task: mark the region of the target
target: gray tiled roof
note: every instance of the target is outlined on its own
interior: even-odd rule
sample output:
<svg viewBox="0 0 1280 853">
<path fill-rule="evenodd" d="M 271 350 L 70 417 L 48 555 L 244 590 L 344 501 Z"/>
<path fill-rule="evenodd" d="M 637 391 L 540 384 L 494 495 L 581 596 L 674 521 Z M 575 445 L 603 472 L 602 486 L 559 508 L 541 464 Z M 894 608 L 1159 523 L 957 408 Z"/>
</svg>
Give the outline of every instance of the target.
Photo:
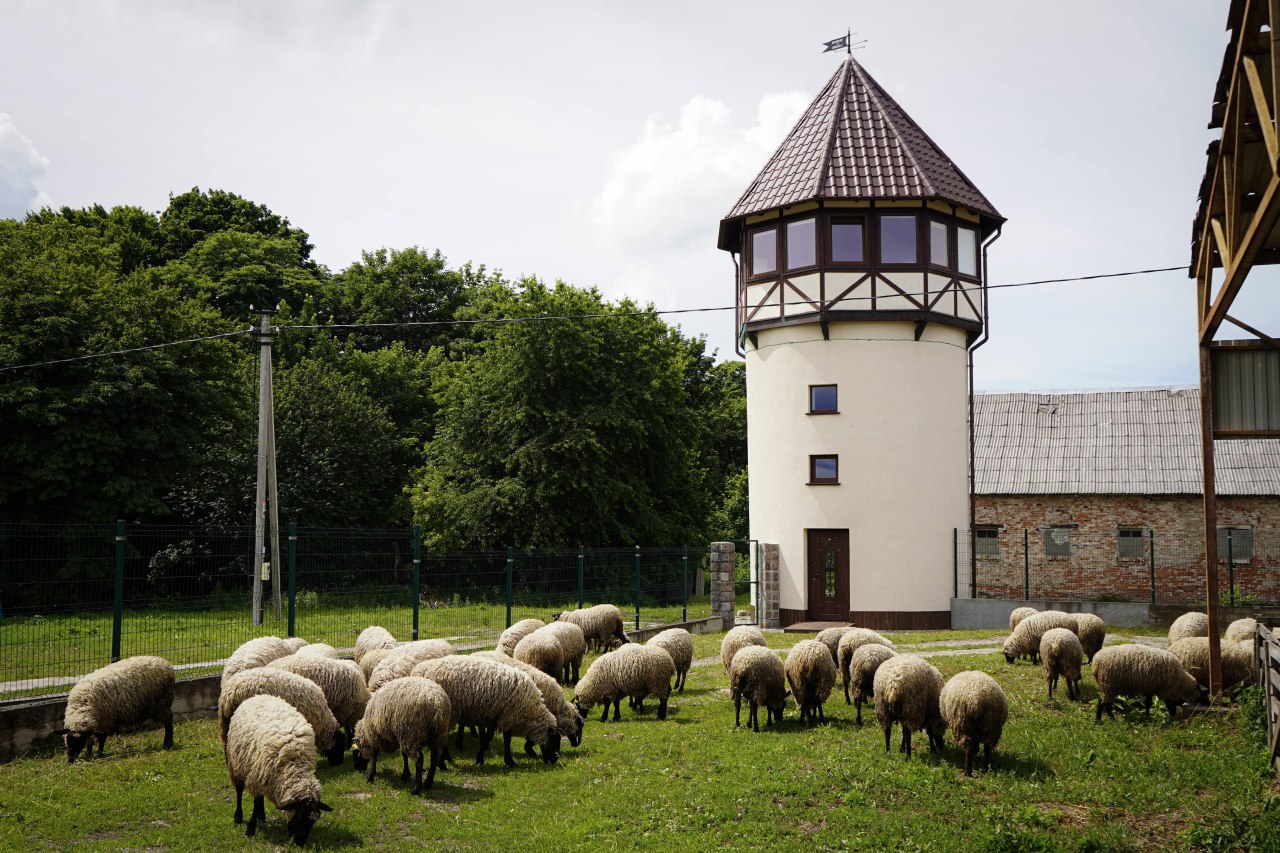
<svg viewBox="0 0 1280 853">
<path fill-rule="evenodd" d="M 1201 494 L 1200 391 L 1194 387 L 1071 393 L 981 393 L 974 396 L 976 487 L 977 494 Z M 1216 492 L 1223 495 L 1280 495 L 1280 439 L 1236 439 L 1215 441 Z"/>
<path fill-rule="evenodd" d="M 929 137 L 854 59 L 846 59 L 726 217 L 727 220 L 817 198 L 852 199 L 943 199 L 1002 220 L 996 209 Z"/>
</svg>

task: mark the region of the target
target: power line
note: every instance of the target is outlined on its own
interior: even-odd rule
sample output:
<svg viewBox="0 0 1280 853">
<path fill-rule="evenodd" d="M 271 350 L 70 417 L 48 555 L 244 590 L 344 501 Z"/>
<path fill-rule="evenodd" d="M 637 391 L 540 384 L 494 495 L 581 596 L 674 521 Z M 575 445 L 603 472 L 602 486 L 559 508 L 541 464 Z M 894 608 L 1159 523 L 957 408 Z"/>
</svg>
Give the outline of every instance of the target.
<svg viewBox="0 0 1280 853">
<path fill-rule="evenodd" d="M 0 367 L 0 371 L 13 371 L 30 368 L 89 360 L 146 351 L 211 340 L 238 336 L 251 333 L 252 328 L 240 331 L 224 333 L 127 349 L 102 353 L 98 353 L 25 364 L 5 366 Z"/>
</svg>

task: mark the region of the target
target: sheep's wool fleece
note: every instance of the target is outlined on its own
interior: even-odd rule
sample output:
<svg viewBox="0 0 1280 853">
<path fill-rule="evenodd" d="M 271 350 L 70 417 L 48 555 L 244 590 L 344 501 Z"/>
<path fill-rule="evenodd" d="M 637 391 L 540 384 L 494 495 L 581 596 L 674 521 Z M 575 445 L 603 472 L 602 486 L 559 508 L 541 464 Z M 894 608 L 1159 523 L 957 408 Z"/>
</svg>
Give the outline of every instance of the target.
<svg viewBox="0 0 1280 853">
<path fill-rule="evenodd" d="M 316 745 L 313 731 L 302 715 L 287 702 L 277 697 L 261 695 L 246 699 L 232 717 L 227 740 L 227 764 L 232 784 L 242 781 L 250 794 L 265 797 L 279 808 L 281 804 L 307 799 L 320 800 L 321 785 L 315 774 Z"/>
<path fill-rule="evenodd" d="M 781 658 L 773 651 L 762 645 L 750 645 L 741 648 L 733 657 L 729 670 L 729 679 L 732 696 L 744 698 L 769 707 L 781 702 L 786 691 L 785 668 Z"/>
<path fill-rule="evenodd" d="M 1009 619 L 1009 628 L 1010 632 L 1014 631 L 1019 623 L 1029 617 L 1039 612 L 1035 608 L 1027 607 L 1019 607 L 1012 610 Z"/>
<path fill-rule="evenodd" d="M 542 695 L 544 704 L 556 719 L 558 728 L 562 735 L 569 737 L 577 734 L 578 712 L 565 698 L 563 690 L 555 679 L 533 666 L 505 655 L 496 650 L 472 653 L 472 657 L 483 659 L 518 670 L 532 679 Z"/>
<path fill-rule="evenodd" d="M 118 661 L 96 670 L 78 681 L 69 692 L 64 717 L 64 727 L 73 732 L 102 731 L 114 734 L 120 727 L 167 715 L 173 704 L 175 677 L 173 667 L 166 659 L 155 656 L 136 656 Z"/>
<path fill-rule="evenodd" d="M 660 647 L 637 644 L 627 644 L 616 650 L 602 655 L 593 662 L 576 686 L 575 697 L 585 708 L 627 697 L 656 696 L 661 699 L 669 696 L 671 681 L 675 674 L 675 666 L 669 653 Z"/>
<path fill-rule="evenodd" d="M 267 666 L 289 671 L 309 679 L 320 687 L 332 712 L 340 725 L 344 727 L 353 727 L 364 713 L 370 694 L 360 671 L 352 662 L 336 660 L 319 656 L 293 654 L 270 662 Z"/>
<path fill-rule="evenodd" d="M 1172 643 L 1168 649 L 1179 661 L 1184 669 L 1202 686 L 1207 686 L 1209 679 L 1209 637 L 1187 637 Z M 1252 647 L 1247 647 L 1231 642 L 1222 642 L 1220 648 L 1223 688 L 1255 679 L 1256 665 L 1253 658 Z"/>
<path fill-rule="evenodd" d="M 844 679 L 849 679 L 849 671 L 852 655 L 861 647 L 871 644 L 881 645 L 891 650 L 896 650 L 895 645 L 876 632 L 869 629 L 859 628 L 852 628 L 841 637 L 838 648 L 838 658 L 841 675 Z"/>
<path fill-rule="evenodd" d="M 329 644 L 323 643 L 306 644 L 293 653 L 296 654 L 306 654 L 327 657 L 337 660 L 340 656 L 336 648 Z"/>
<path fill-rule="evenodd" d="M 1206 613 L 1191 611 L 1183 614 L 1175 619 L 1169 628 L 1168 638 L 1170 644 L 1187 637 L 1208 636 L 1208 617 Z"/>
<path fill-rule="evenodd" d="M 362 662 L 365 656 L 370 652 L 376 649 L 394 649 L 398 644 L 393 635 L 382 626 L 369 626 L 364 629 L 357 638 L 354 650 L 354 658 L 358 664 Z"/>
<path fill-rule="evenodd" d="M 374 670 L 380 662 L 392 653 L 396 649 L 392 648 L 375 648 L 367 651 L 359 661 L 357 665 L 361 672 L 366 684 L 371 677 Z"/>
<path fill-rule="evenodd" d="M 497 651 L 511 658 L 519 641 L 539 628 L 545 627 L 546 623 L 540 619 L 528 618 L 515 623 L 501 633 L 497 646 Z"/>
<path fill-rule="evenodd" d="M 839 643 L 844 634 L 851 630 L 851 626 L 843 626 L 823 629 L 817 633 L 815 640 L 822 643 L 828 647 L 833 661 L 838 667 L 839 659 L 838 655 Z"/>
<path fill-rule="evenodd" d="M 1229 625 L 1225 633 L 1226 641 L 1232 643 L 1247 643 L 1252 645 L 1257 631 L 1258 624 L 1256 618 L 1246 617 L 1234 621 Z"/>
<path fill-rule="evenodd" d="M 962 744 L 972 741 L 993 748 L 997 745 L 1008 716 L 1008 702 L 1003 689 L 989 674 L 977 671 L 965 671 L 955 675 L 943 686 L 939 699 L 941 715 L 956 741 Z"/>
<path fill-rule="evenodd" d="M 530 678 L 516 669 L 472 656 L 456 655 L 422 662 L 414 668 L 412 675 L 428 678 L 441 686 L 449 696 L 452 711 L 451 724 L 492 726 L 498 731 L 525 738 L 537 745 L 546 743 L 549 731 L 557 728 L 557 721 L 543 703 L 542 694 Z"/>
<path fill-rule="evenodd" d="M 623 634 L 623 620 L 621 612 L 614 604 L 600 604 L 584 609 L 564 612 L 559 615 L 559 621 L 575 624 L 581 628 L 586 639 L 605 643 L 612 637 Z"/>
<path fill-rule="evenodd" d="M 1104 621 L 1096 614 L 1082 612 L 1073 614 L 1076 624 L 1075 632 L 1079 638 L 1085 654 L 1091 658 L 1102 646 L 1105 640 L 1106 629 Z"/>
<path fill-rule="evenodd" d="M 1092 663 L 1092 672 L 1098 684 L 1099 700 L 1107 704 L 1119 696 L 1129 695 L 1144 696 L 1156 695 L 1163 699 L 1194 699 L 1198 693 L 1198 687 L 1194 678 L 1184 670 L 1178 659 L 1169 651 L 1138 644 L 1126 644 L 1105 647 L 1096 654 Z"/>
<path fill-rule="evenodd" d="M 247 669 L 263 666 L 272 661 L 295 652 L 294 644 L 273 635 L 249 640 L 236 649 L 224 665 L 222 676 L 227 678 Z"/>
<path fill-rule="evenodd" d="M 221 738 L 225 744 L 231 718 L 240 705 L 247 699 L 257 695 L 270 695 L 284 700 L 301 713 L 313 730 L 317 747 L 322 752 L 326 752 L 333 747 L 338 724 L 319 686 L 309 679 L 289 671 L 270 667 L 264 667 L 244 671 L 222 682 L 218 708 Z"/>
<path fill-rule="evenodd" d="M 737 652 L 741 649 L 751 645 L 763 647 L 767 645 L 763 633 L 758 629 L 752 626 L 737 626 L 728 631 L 722 641 L 721 652 L 722 664 L 726 672 L 730 671 L 732 661 Z"/>
<path fill-rule="evenodd" d="M 801 640 L 789 651 L 783 667 L 797 705 L 802 708 L 809 702 L 825 703 L 835 685 L 837 670 L 830 657 L 829 647 L 815 640 Z"/>
<path fill-rule="evenodd" d="M 1061 611 L 1042 611 L 1027 617 L 1020 622 L 1005 642 L 1003 650 L 1005 654 L 1020 657 L 1038 652 L 1043 634 L 1052 628 L 1063 628 L 1076 632 L 1076 621 L 1072 615 Z"/>
<path fill-rule="evenodd" d="M 1072 681 L 1079 680 L 1080 676 L 1082 659 L 1084 652 L 1080 639 L 1071 630 L 1063 628 L 1053 628 L 1045 632 L 1041 639 L 1039 650 L 1046 678 L 1055 673 Z"/>
<path fill-rule="evenodd" d="M 880 665 L 873 680 L 876 719 L 883 728 L 897 721 L 910 730 L 922 730 L 937 711 L 942 682 L 941 673 L 921 657 L 909 654 L 892 657 Z"/>
<path fill-rule="evenodd" d="M 371 693 L 375 692 L 383 685 L 392 680 L 408 675 L 417 664 L 427 660 L 442 658 L 454 654 L 454 647 L 442 638 L 409 642 L 392 650 L 374 668 L 368 680 L 368 688 Z"/>
<path fill-rule="evenodd" d="M 440 685 L 426 678 L 406 676 L 388 683 L 371 698 L 364 717 L 355 726 L 355 740 L 362 755 L 368 759 L 374 751 L 389 752 L 399 749 L 415 759 L 423 748 L 437 753 L 445 747 L 452 716 L 451 704 L 447 693 Z"/>
<path fill-rule="evenodd" d="M 535 633 L 544 632 L 553 636 L 561 643 L 569 660 L 581 658 L 586 650 L 586 637 L 580 626 L 566 622 L 554 622 L 534 632 Z"/>
<path fill-rule="evenodd" d="M 686 629 L 674 628 L 662 631 L 647 641 L 646 645 L 663 648 L 670 654 L 678 672 L 687 671 L 691 665 L 693 654 L 693 646 L 692 637 Z"/>
<path fill-rule="evenodd" d="M 858 647 L 850 658 L 849 682 L 853 699 L 868 698 L 872 693 L 874 675 L 882 663 L 892 657 L 896 656 L 896 652 L 883 645 L 872 643 Z"/>
<path fill-rule="evenodd" d="M 546 626 L 536 630 L 521 639 L 516 645 L 513 652 L 513 659 L 527 664 L 554 678 L 560 677 L 566 664 L 575 659 L 569 652 L 560 638 Z"/>
</svg>

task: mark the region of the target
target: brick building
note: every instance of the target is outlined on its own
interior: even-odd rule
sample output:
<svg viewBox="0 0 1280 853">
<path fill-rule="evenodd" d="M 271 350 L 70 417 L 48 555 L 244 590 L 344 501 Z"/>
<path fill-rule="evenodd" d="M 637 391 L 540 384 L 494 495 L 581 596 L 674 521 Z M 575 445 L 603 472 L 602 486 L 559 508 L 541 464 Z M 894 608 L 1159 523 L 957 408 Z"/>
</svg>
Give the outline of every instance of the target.
<svg viewBox="0 0 1280 853">
<path fill-rule="evenodd" d="M 957 558 L 957 589 L 962 597 L 1191 603 L 1204 598 L 1204 552 L 1199 391 L 1196 387 L 1072 393 L 990 393 L 974 395 L 975 525 L 971 562 Z M 1280 439 L 1239 439 L 1215 442 L 1220 580 L 1224 603 L 1230 599 L 1229 583 L 1234 583 L 1236 603 L 1280 603 Z"/>
</svg>

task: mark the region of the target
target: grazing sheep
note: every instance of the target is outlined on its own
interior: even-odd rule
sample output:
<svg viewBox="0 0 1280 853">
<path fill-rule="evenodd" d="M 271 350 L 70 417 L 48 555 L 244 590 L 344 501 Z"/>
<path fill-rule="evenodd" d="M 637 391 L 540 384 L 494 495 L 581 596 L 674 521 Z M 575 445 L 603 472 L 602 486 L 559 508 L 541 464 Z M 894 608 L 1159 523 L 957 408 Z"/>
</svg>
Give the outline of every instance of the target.
<svg viewBox="0 0 1280 853">
<path fill-rule="evenodd" d="M 589 648 L 603 650 L 613 641 L 624 644 L 629 642 L 624 630 L 624 621 L 620 609 L 611 604 L 600 604 L 587 608 L 553 614 L 552 621 L 560 621 L 574 624 L 582 629 Z"/>
<path fill-rule="evenodd" d="M 758 707 L 763 704 L 767 710 L 767 724 L 782 720 L 786 699 L 790 695 L 786 687 L 786 677 L 784 665 L 776 653 L 764 646 L 751 644 L 740 648 L 733 654 L 729 670 L 730 691 L 735 705 L 735 727 L 740 726 L 740 713 L 742 698 L 746 698 L 749 704 L 748 726 L 758 733 Z"/>
<path fill-rule="evenodd" d="M 856 724 L 862 725 L 861 713 L 863 702 L 872 698 L 875 673 L 883 662 L 897 654 L 891 648 L 875 643 L 869 643 L 855 650 L 849 661 L 849 673 L 845 685 L 846 704 L 855 704 L 857 709 Z M 849 697 L 852 688 L 852 699 Z"/>
<path fill-rule="evenodd" d="M 674 688 L 683 693 L 688 670 L 691 666 L 693 657 L 693 648 L 692 637 L 687 630 L 679 628 L 673 628 L 662 631 L 648 640 L 646 644 L 663 648 L 671 655 L 676 668 L 676 683 Z"/>
<path fill-rule="evenodd" d="M 496 649 L 503 654 L 509 657 L 513 657 L 515 648 L 519 641 L 532 632 L 546 625 L 542 620 L 534 618 L 528 618 L 515 623 L 501 633 Z"/>
<path fill-rule="evenodd" d="M 1070 700 L 1079 700 L 1079 683 L 1081 676 L 1081 662 L 1084 652 L 1081 641 L 1071 630 L 1064 628 L 1053 628 L 1045 632 L 1042 636 L 1039 649 L 1045 679 L 1048 689 L 1048 698 L 1052 700 L 1059 678 L 1065 679 Z"/>
<path fill-rule="evenodd" d="M 326 643 L 310 643 L 302 646 L 295 651 L 294 654 L 307 654 L 323 656 L 333 659 L 339 659 L 340 655 L 337 649 L 331 645 Z"/>
<path fill-rule="evenodd" d="M 849 683 L 851 661 L 853 654 L 864 645 L 877 644 L 896 652 L 894 644 L 876 632 L 868 629 L 858 628 L 852 628 L 842 636 L 838 648 L 838 659 L 841 676 L 845 684 Z"/>
<path fill-rule="evenodd" d="M 1091 668 L 1098 685 L 1099 696 L 1095 720 L 1100 722 L 1104 710 L 1114 719 L 1114 700 L 1121 695 L 1136 695 L 1144 698 L 1149 711 L 1154 696 L 1158 696 L 1165 701 L 1171 718 L 1176 716 L 1177 702 L 1195 700 L 1200 693 L 1196 679 L 1184 670 L 1178 659 L 1169 651 L 1138 644 L 1125 644 L 1105 647 L 1096 654 Z"/>
<path fill-rule="evenodd" d="M 884 730 L 886 751 L 889 751 L 892 726 L 896 722 L 902 725 L 902 742 L 899 750 L 909 759 L 911 755 L 911 736 L 914 731 L 926 731 L 931 751 L 937 752 L 942 746 L 942 725 L 939 703 L 943 680 L 939 671 L 917 655 L 896 655 L 883 662 L 877 670 L 873 680 L 875 712 L 878 724 Z"/>
<path fill-rule="evenodd" d="M 504 762 L 511 767 L 517 765 L 511 753 L 512 737 L 523 737 L 542 748 L 542 758 L 545 763 L 554 764 L 558 758 L 561 739 L 556 719 L 544 704 L 541 692 L 529 676 L 516 669 L 470 655 L 454 655 L 420 663 L 414 668 L 412 675 L 428 678 L 441 686 L 449 696 L 451 707 L 451 725 L 457 725 L 460 744 L 463 726 L 474 726 L 480 729 L 481 745 L 475 760 L 481 765 L 494 733 L 501 731 L 504 737 Z"/>
<path fill-rule="evenodd" d="M 1106 630 L 1104 621 L 1095 614 L 1082 612 L 1073 614 L 1076 624 L 1075 632 L 1079 638 L 1083 651 L 1090 663 L 1097 651 L 1102 648 L 1105 638 Z"/>
<path fill-rule="evenodd" d="M 392 650 L 377 663 L 368 679 L 368 688 L 371 694 L 391 680 L 408 675 L 415 665 L 423 661 L 447 656 L 454 653 L 454 648 L 448 641 L 441 639 L 411 641 Z"/>
<path fill-rule="evenodd" d="M 285 647 L 289 649 L 290 654 L 295 653 L 300 649 L 309 643 L 303 638 L 294 636 L 294 637 L 285 638 L 284 641 Z"/>
<path fill-rule="evenodd" d="M 563 683 L 576 682 L 586 648 L 585 635 L 577 625 L 564 622 L 554 622 L 534 631 L 520 640 L 514 650 L 513 657 L 531 665 Z"/>
<path fill-rule="evenodd" d="M 1009 621 L 1009 631 L 1012 633 L 1020 622 L 1029 617 L 1036 614 L 1039 611 L 1034 608 L 1025 606 L 1013 609 L 1010 614 Z"/>
<path fill-rule="evenodd" d="M 763 647 L 767 645 L 763 633 L 757 628 L 753 626 L 737 626 L 728 631 L 722 641 L 720 656 L 726 673 L 730 671 L 732 660 L 738 650 L 751 645 Z"/>
<path fill-rule="evenodd" d="M 243 822 L 242 795 L 246 788 L 254 798 L 253 811 L 246 829 L 246 836 L 255 836 L 258 820 L 265 820 L 264 796 L 286 815 L 289 837 L 299 845 L 305 844 L 311 828 L 323 812 L 333 810 L 321 801 L 321 786 L 315 774 L 315 735 L 304 717 L 286 701 L 275 696 L 259 695 L 246 699 L 232 717 L 228 732 L 226 755 L 228 774 L 236 792 L 237 804 L 233 820 L 237 825 Z"/>
<path fill-rule="evenodd" d="M 388 683 L 371 698 L 363 718 L 357 723 L 353 748 L 353 761 L 357 771 L 366 771 L 366 781 L 372 783 L 376 775 L 378 755 L 382 752 L 400 750 L 403 758 L 402 780 L 409 779 L 409 761 L 412 756 L 415 763 L 414 782 L 409 792 L 415 796 L 423 790 L 423 750 L 427 750 L 430 759 L 425 788 L 431 789 L 437 767 L 441 766 L 446 747 L 452 712 L 449 697 L 440 685 L 425 678 L 405 676 Z"/>
<path fill-rule="evenodd" d="M 839 661 L 838 648 L 840 639 L 850 630 L 852 626 L 843 626 L 824 629 L 816 634 L 815 640 L 822 643 L 828 647 L 834 664 L 839 668 Z"/>
<path fill-rule="evenodd" d="M 643 711 L 643 699 L 651 694 L 659 698 L 658 720 L 665 720 L 672 680 L 675 675 L 675 664 L 668 652 L 662 647 L 636 644 L 628 644 L 619 649 L 602 655 L 592 663 L 576 686 L 574 702 L 584 717 L 594 705 L 604 703 L 601 723 L 607 720 L 610 703 L 614 706 L 614 722 L 620 720 L 620 702 L 622 697 L 628 697 L 635 709 Z"/>
<path fill-rule="evenodd" d="M 581 744 L 584 719 L 576 706 L 566 700 L 562 689 L 556 680 L 535 667 L 506 655 L 497 650 L 476 652 L 472 656 L 514 668 L 528 675 L 539 689 L 546 707 L 556 717 L 558 730 L 575 748 Z M 526 754 L 533 755 L 533 744 L 526 742 Z"/>
<path fill-rule="evenodd" d="M 1257 665 L 1254 660 L 1252 647 L 1246 648 L 1238 643 L 1224 642 L 1220 644 L 1222 687 L 1223 693 L 1231 692 L 1236 685 L 1246 682 L 1253 682 L 1256 678 Z M 1207 689 L 1209 681 L 1209 637 L 1187 637 L 1170 644 L 1168 651 L 1178 659 L 1184 669 L 1203 687 Z"/>
<path fill-rule="evenodd" d="M 339 730 L 338 721 L 330 709 L 321 688 L 309 679 L 286 670 L 269 667 L 262 667 L 244 671 L 222 682 L 218 706 L 220 735 L 225 749 L 231 718 L 239 706 L 254 695 L 271 695 L 284 700 L 300 712 L 312 728 L 317 750 L 326 757 L 333 767 L 342 763 L 346 742 Z"/>
<path fill-rule="evenodd" d="M 1044 632 L 1053 628 L 1066 628 L 1074 633 L 1077 624 L 1073 615 L 1060 611 L 1042 611 L 1029 616 L 1021 621 L 1003 644 L 1003 652 L 1007 662 L 1011 664 L 1019 657 L 1028 656 L 1034 664 L 1040 664 L 1039 651 L 1041 638 Z"/>
<path fill-rule="evenodd" d="M 367 654 L 376 649 L 393 649 L 399 645 L 392 634 L 381 626 L 369 626 L 362 631 L 357 639 L 354 650 L 354 659 L 359 665 Z"/>
<path fill-rule="evenodd" d="M 1208 617 L 1206 613 L 1191 611 L 1183 614 L 1176 618 L 1169 628 L 1168 639 L 1170 644 L 1187 637 L 1207 637 L 1209 632 L 1208 627 Z"/>
<path fill-rule="evenodd" d="M 1227 642 L 1239 644 L 1246 643 L 1252 648 L 1258 625 L 1257 620 L 1251 617 L 1246 617 L 1233 621 L 1226 630 L 1225 637 Z"/>
<path fill-rule="evenodd" d="M 373 648 L 366 652 L 357 664 L 361 672 L 367 683 L 372 676 L 373 671 L 381 661 L 394 652 L 396 648 Z"/>
<path fill-rule="evenodd" d="M 992 751 L 999 742 L 1004 724 L 1008 717 L 1008 702 L 1003 690 L 991 675 L 977 671 L 965 671 L 955 675 L 943 686 L 939 699 L 941 717 L 957 742 L 965 751 L 965 776 L 972 776 L 972 765 L 980 744 L 983 748 L 985 770 L 990 770 L 992 763 Z"/>
<path fill-rule="evenodd" d="M 801 721 L 810 723 L 825 722 L 823 705 L 830 695 L 836 680 L 836 666 L 831 662 L 829 646 L 814 640 L 801 640 L 788 652 L 784 665 L 784 671 L 793 697 L 799 710 Z"/>
<path fill-rule="evenodd" d="M 274 660 L 294 653 L 297 643 L 272 636 L 266 636 L 247 641 L 235 650 L 223 666 L 222 678 L 228 678 L 243 670 L 263 666 Z M 305 641 L 301 644 L 306 645 Z"/>
<path fill-rule="evenodd" d="M 271 668 L 283 669 L 305 677 L 317 684 L 324 693 L 326 701 L 338 722 L 346 731 L 348 741 L 353 740 L 355 723 L 363 716 L 370 694 L 358 668 L 352 661 L 340 661 L 320 656 L 292 654 L 272 661 L 267 666 Z"/>
<path fill-rule="evenodd" d="M 173 721 L 172 714 L 175 680 L 173 667 L 166 659 L 154 656 L 134 656 L 105 666 L 80 679 L 70 690 L 65 708 L 63 728 L 53 733 L 64 736 L 68 763 L 73 763 L 82 749 L 88 744 L 86 759 L 93 758 L 93 738 L 97 739 L 99 758 L 103 754 L 106 738 L 120 729 L 150 720 L 162 723 L 165 729 L 163 748 L 170 749 L 173 745 Z"/>
</svg>

